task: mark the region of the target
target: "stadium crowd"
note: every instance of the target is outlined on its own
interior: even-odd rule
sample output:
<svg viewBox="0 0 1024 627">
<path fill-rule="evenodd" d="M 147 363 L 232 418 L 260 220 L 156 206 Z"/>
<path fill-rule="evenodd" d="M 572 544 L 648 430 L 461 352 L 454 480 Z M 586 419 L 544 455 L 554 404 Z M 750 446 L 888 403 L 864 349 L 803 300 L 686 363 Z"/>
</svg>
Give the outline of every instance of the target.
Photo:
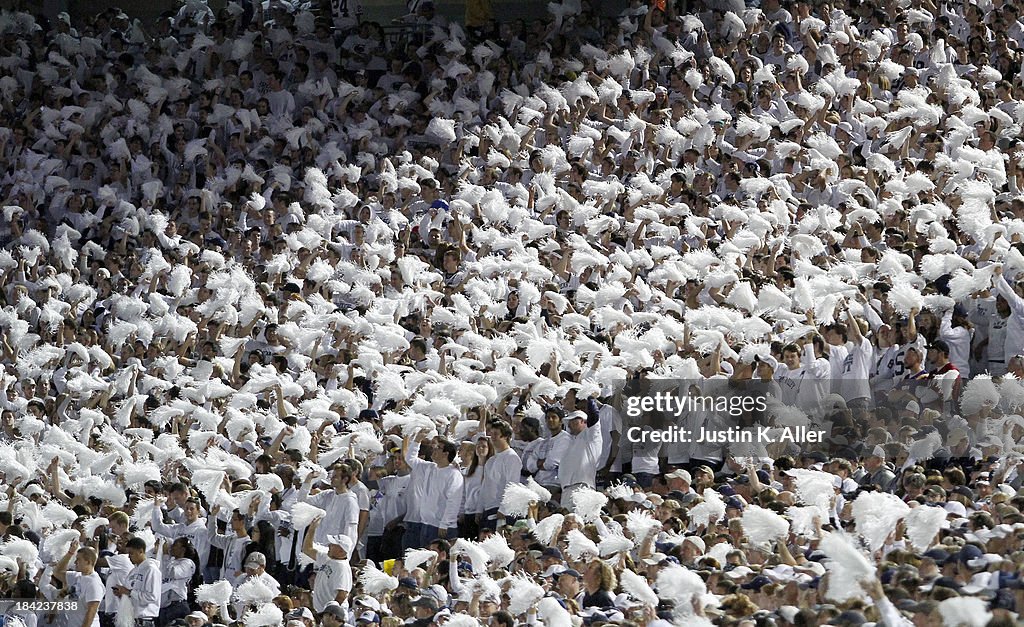
<svg viewBox="0 0 1024 627">
<path fill-rule="evenodd" d="M 0 11 L 0 488 L 0 595 L 41 604 L 3 605 L 5 625 L 80 627 L 501 626 L 1003 626 L 1024 621 L 1024 474 L 1019 472 L 1024 431 L 1024 143 L 1024 31 L 1018 0 L 790 2 L 632 0 L 620 15 L 605 18 L 589 0 L 565 0 L 532 21 L 496 21 L 486 2 L 470 1 L 465 24 L 451 23 L 424 0 L 394 26 L 367 21 L 354 3 L 230 2 L 216 14 L 201 0 L 191 0 L 149 25 L 112 10 L 79 20 Z M 621 412 L 628 389 L 724 390 L 746 382 L 765 385 L 772 402 L 758 418 L 771 428 L 825 427 L 820 444 L 692 445 L 633 437 L 663 423 Z M 729 428 L 723 416 L 695 410 L 677 418 L 693 427 Z"/>
</svg>

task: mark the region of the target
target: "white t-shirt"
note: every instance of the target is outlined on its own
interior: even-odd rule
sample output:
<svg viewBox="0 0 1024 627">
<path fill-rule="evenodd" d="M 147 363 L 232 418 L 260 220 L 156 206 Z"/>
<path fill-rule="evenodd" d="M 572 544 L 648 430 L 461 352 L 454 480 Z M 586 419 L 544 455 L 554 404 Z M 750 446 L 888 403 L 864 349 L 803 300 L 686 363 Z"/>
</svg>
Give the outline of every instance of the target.
<svg viewBox="0 0 1024 627">
<path fill-rule="evenodd" d="M 329 558 L 326 552 L 318 551 L 317 558 L 314 563 L 314 571 L 316 576 L 313 589 L 313 604 L 315 612 L 321 613 L 328 603 L 336 600 L 337 592 L 342 590 L 350 591 L 352 587 L 352 577 L 351 570 L 348 560 L 338 560 Z"/>
<path fill-rule="evenodd" d="M 99 575 L 95 572 L 89 575 L 84 575 L 74 571 L 67 571 L 66 579 L 70 592 L 67 598 L 78 602 L 75 610 L 63 614 L 66 627 L 82 627 L 87 611 L 87 605 L 92 602 L 101 602 L 104 597 L 104 585 Z M 92 621 L 87 627 L 99 627 L 99 611 L 94 614 Z"/>
<path fill-rule="evenodd" d="M 849 401 L 858 399 L 871 398 L 871 391 L 869 381 L 870 371 L 874 354 L 874 348 L 868 338 L 862 337 L 859 345 L 851 341 L 847 346 L 847 350 L 838 375 L 839 393 L 845 400 Z"/>
</svg>

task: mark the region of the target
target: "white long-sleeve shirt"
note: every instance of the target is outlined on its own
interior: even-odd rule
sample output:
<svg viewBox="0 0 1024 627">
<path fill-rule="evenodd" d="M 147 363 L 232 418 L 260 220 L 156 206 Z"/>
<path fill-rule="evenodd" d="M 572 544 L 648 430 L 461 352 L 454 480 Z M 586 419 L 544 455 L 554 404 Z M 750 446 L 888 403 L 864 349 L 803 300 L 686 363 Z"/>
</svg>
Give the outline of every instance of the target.
<svg viewBox="0 0 1024 627">
<path fill-rule="evenodd" d="M 564 488 L 576 484 L 585 484 L 591 487 L 596 486 L 596 475 L 601 457 L 603 441 L 600 422 L 596 422 L 576 435 L 569 434 L 569 445 L 559 466 L 558 477 L 559 484 Z"/>
<path fill-rule="evenodd" d="M 375 496 L 375 503 L 371 508 L 367 526 L 367 535 L 372 536 L 382 536 L 388 523 L 403 516 L 406 510 L 405 492 L 412 476 L 407 474 L 384 477 L 378 480 L 378 490 L 379 496 Z"/>
<path fill-rule="evenodd" d="M 808 343 L 804 348 L 800 367 L 794 370 L 790 370 L 781 363 L 776 378 L 782 390 L 782 400 L 784 404 L 797 406 L 806 411 L 818 408 L 822 400 L 829 392 L 829 378 L 831 370 L 829 360 L 815 356 L 812 343 Z"/>
<path fill-rule="evenodd" d="M 1006 325 L 1005 348 L 1004 355 L 1007 361 L 1014 356 L 1024 353 L 1024 299 L 1017 294 L 1001 274 L 995 277 L 995 288 L 998 294 L 1006 300 L 1011 310 L 1011 314 Z"/>
<path fill-rule="evenodd" d="M 949 359 L 957 368 L 965 379 L 970 377 L 970 366 L 972 335 L 972 330 L 962 326 L 952 327 L 952 310 L 947 310 L 941 318 L 938 338 L 945 341 L 949 347 Z"/>
<path fill-rule="evenodd" d="M 195 564 L 189 559 L 166 556 L 161 560 L 161 607 L 165 607 L 173 603 L 188 600 L 188 586 L 195 572 Z"/>
<path fill-rule="evenodd" d="M 411 469 L 412 480 L 423 486 L 423 504 L 428 507 L 417 507 L 421 523 L 442 529 L 446 529 L 456 526 L 460 509 L 463 479 L 460 469 L 453 465 L 442 468 L 433 462 L 426 461 L 419 458 L 419 442 L 411 442 L 406 452 L 406 460 Z M 422 485 L 419 480 L 421 474 L 423 476 Z"/>
<path fill-rule="evenodd" d="M 483 511 L 486 511 L 499 508 L 506 488 L 511 483 L 520 482 L 521 478 L 522 464 L 520 457 L 513 449 L 509 448 L 489 458 L 483 467 L 483 481 L 480 491 L 480 498 Z"/>
<path fill-rule="evenodd" d="M 571 435 L 564 430 L 546 439 L 540 446 L 535 459 L 527 466 L 527 470 L 534 473 L 534 478 L 541 486 L 551 486 L 558 485 L 558 473 L 560 464 L 571 442 Z M 539 469 L 539 460 L 543 460 L 543 469 Z"/>
<path fill-rule="evenodd" d="M 162 578 L 159 565 L 153 558 L 147 558 L 129 572 L 125 586 L 131 589 L 130 597 L 137 619 L 148 618 L 155 618 L 159 615 L 162 590 Z"/>
<path fill-rule="evenodd" d="M 234 585 L 240 577 L 245 577 L 242 566 L 246 547 L 251 540 L 248 535 L 238 536 L 231 530 L 225 534 L 216 534 L 216 519 L 213 515 L 207 518 L 210 541 L 211 545 L 220 548 L 224 551 L 223 561 L 219 578 L 230 581 Z"/>
<path fill-rule="evenodd" d="M 155 534 L 172 540 L 182 537 L 188 538 L 198 554 L 200 562 L 200 568 L 205 570 L 209 560 L 210 550 L 210 534 L 207 528 L 207 521 L 203 517 L 190 524 L 183 523 L 179 524 L 164 524 L 159 509 L 154 508 L 151 525 Z"/>
<path fill-rule="evenodd" d="M 462 502 L 462 513 L 471 515 L 475 514 L 482 513 L 483 507 L 480 497 L 480 493 L 483 483 L 483 467 L 478 467 L 473 474 L 464 476 L 464 490 Z"/>
<path fill-rule="evenodd" d="M 314 540 L 318 543 L 327 545 L 327 536 L 343 534 L 352 539 L 354 546 L 358 541 L 358 523 L 360 511 L 356 495 L 350 491 L 340 493 L 335 490 L 327 490 L 311 496 L 304 495 L 305 501 L 324 510 L 326 515 L 322 523 L 317 527 Z"/>
</svg>

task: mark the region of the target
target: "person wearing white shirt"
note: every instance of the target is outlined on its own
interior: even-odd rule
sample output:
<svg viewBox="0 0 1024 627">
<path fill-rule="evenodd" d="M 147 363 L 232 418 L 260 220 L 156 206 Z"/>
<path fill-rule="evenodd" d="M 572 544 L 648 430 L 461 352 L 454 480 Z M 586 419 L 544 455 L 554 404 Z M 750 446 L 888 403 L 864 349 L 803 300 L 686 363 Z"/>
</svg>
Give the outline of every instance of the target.
<svg viewBox="0 0 1024 627">
<path fill-rule="evenodd" d="M 846 354 L 839 371 L 837 381 L 833 382 L 833 391 L 845 399 L 848 407 L 866 408 L 871 399 L 870 372 L 874 354 L 874 348 L 870 340 L 863 335 L 860 321 L 847 309 L 847 325 L 834 325 L 830 334 L 845 340 Z"/>
<path fill-rule="evenodd" d="M 595 407 L 595 411 L 587 412 L 577 410 L 569 415 L 567 420 L 570 443 L 559 468 L 559 483 L 562 489 L 561 503 L 571 502 L 572 493 L 582 487 L 594 488 L 596 484 L 596 476 L 602 448 L 602 436 L 598 413 Z"/>
<path fill-rule="evenodd" d="M 426 503 L 434 505 L 422 511 L 422 523 L 420 537 L 416 546 L 423 548 L 438 537 L 447 539 L 457 537 L 458 533 L 457 525 L 464 480 L 460 469 L 453 463 L 458 453 L 458 446 L 450 440 L 439 438 L 433 443 L 429 462 L 419 458 L 420 446 L 427 433 L 421 430 L 408 445 L 405 458 L 411 469 L 412 474 L 425 473 L 428 477 L 426 484 Z"/>
<path fill-rule="evenodd" d="M 160 610 L 160 601 L 162 592 L 160 568 L 155 559 L 146 558 L 146 544 L 143 538 L 133 537 L 126 543 L 125 550 L 133 567 L 128 574 L 125 585 L 116 586 L 113 591 L 118 598 L 129 596 L 134 612 L 136 627 L 154 627 Z"/>
<path fill-rule="evenodd" d="M 828 394 L 828 378 L 831 372 L 830 362 L 821 356 L 820 348 L 825 342 L 820 336 L 816 336 L 801 348 L 798 344 L 789 344 L 783 348 L 783 364 L 780 364 L 776 377 L 782 390 L 782 402 L 787 405 L 795 405 L 806 411 L 816 410 L 824 397 Z"/>
<path fill-rule="evenodd" d="M 994 287 L 998 295 L 1006 301 L 1011 313 L 1007 320 L 1004 349 L 1004 354 L 1008 360 L 1014 356 L 1024 353 L 1024 300 L 1007 281 L 1003 275 L 1001 267 L 997 267 L 995 271 Z"/>
<path fill-rule="evenodd" d="M 370 509 L 370 492 L 366 485 L 358 478 L 362 476 L 362 463 L 354 459 L 348 459 L 343 462 L 352 468 L 353 478 L 348 488 L 355 496 L 359 510 L 357 522 L 357 533 L 354 557 L 358 560 L 360 556 L 365 555 L 366 541 L 365 535 Z"/>
<path fill-rule="evenodd" d="M 408 469 L 399 456 L 394 456 L 393 461 L 397 474 L 377 478 L 377 491 L 374 496 L 367 528 L 367 558 L 376 562 L 397 557 L 400 551 L 400 542 L 396 544 L 393 540 L 397 527 L 406 511 L 405 493 L 411 479 Z"/>
<path fill-rule="evenodd" d="M 522 461 L 518 454 L 511 448 L 510 443 L 513 433 L 511 425 L 507 421 L 497 420 L 489 426 L 488 433 L 495 453 L 488 459 L 483 468 L 483 482 L 480 489 L 480 498 L 483 510 L 480 520 L 480 529 L 494 529 L 497 524 L 498 512 L 506 487 L 511 483 L 516 483 L 521 481 Z"/>
<path fill-rule="evenodd" d="M 200 570 L 207 582 L 212 582 L 212 575 L 206 571 L 210 553 L 210 534 L 207 528 L 207 521 L 199 516 L 199 502 L 194 499 L 188 499 L 185 503 L 183 509 L 183 523 L 165 524 L 162 519 L 159 503 L 154 507 L 151 522 L 152 529 L 156 535 L 172 540 L 183 537 L 188 539 L 196 551 L 199 558 Z M 158 501 L 162 497 L 157 497 Z"/>
<path fill-rule="evenodd" d="M 95 568 L 98 557 L 96 550 L 90 547 L 79 548 L 77 541 L 73 541 L 67 553 L 53 570 L 53 577 L 62 582 L 67 592 L 65 599 L 77 601 L 75 609 L 62 615 L 64 627 L 99 627 L 99 607 L 105 593 L 103 583 Z M 67 567 L 73 555 L 75 559 L 75 570 L 68 572 Z"/>
<path fill-rule="evenodd" d="M 531 459 L 525 468 L 534 474 L 535 481 L 542 486 L 550 490 L 559 487 L 558 478 L 559 465 L 565 454 L 571 440 L 569 433 L 564 430 L 563 417 L 563 410 L 559 407 L 549 407 L 545 413 L 546 425 L 550 434 L 540 446 L 535 459 Z"/>
<path fill-rule="evenodd" d="M 316 613 L 322 613 L 329 603 L 335 602 L 347 608 L 348 595 L 352 587 L 352 574 L 348 559 L 355 542 L 346 535 L 331 535 L 327 541 L 328 550 L 324 551 L 314 548 L 313 538 L 319 530 L 320 518 L 311 522 L 311 533 L 307 533 L 303 545 L 303 553 L 313 561 L 316 577 L 313 588 L 313 608 Z"/>
<path fill-rule="evenodd" d="M 309 496 L 312 481 L 310 476 L 303 485 L 300 496 L 303 500 L 326 511 L 327 524 L 318 527 L 315 541 L 324 544 L 328 535 L 344 534 L 352 539 L 353 543 L 357 542 L 358 536 L 359 507 L 356 495 L 348 488 L 355 479 L 353 468 L 345 464 L 338 464 L 333 471 L 331 479 L 332 489 Z"/>
<path fill-rule="evenodd" d="M 245 576 L 239 581 L 239 586 L 251 581 L 258 582 L 273 592 L 275 596 L 281 593 L 280 585 L 278 581 L 266 571 L 267 558 L 262 552 L 254 551 L 247 556 L 244 565 Z M 245 608 L 236 604 L 236 616 L 243 616 Z"/>
<path fill-rule="evenodd" d="M 973 333 L 973 327 L 967 318 L 967 313 L 961 306 L 957 306 L 952 309 L 945 311 L 941 319 L 938 338 L 945 341 L 950 347 L 950 362 L 954 364 L 965 379 L 970 377 L 970 358 Z"/>
<path fill-rule="evenodd" d="M 213 507 L 207 519 L 207 527 L 211 545 L 224 550 L 223 562 L 218 578 L 228 580 L 234 584 L 243 574 L 242 565 L 245 549 L 251 540 L 247 532 L 245 516 L 238 510 L 233 511 L 230 519 L 228 533 L 223 534 L 217 533 L 216 518 L 220 510 L 220 505 Z"/>
<path fill-rule="evenodd" d="M 623 428 L 621 415 L 609 398 L 605 398 L 599 410 L 599 419 L 601 428 L 602 448 L 599 464 L 599 472 L 610 472 L 618 456 L 619 440 Z"/>
<path fill-rule="evenodd" d="M 191 559 L 190 554 L 194 556 L 195 552 L 190 541 L 185 537 L 180 537 L 172 543 L 166 556 L 161 556 L 160 563 L 162 575 L 161 582 L 162 593 L 160 615 L 160 624 L 165 625 L 176 619 L 182 618 L 189 613 L 188 598 L 189 588 L 196 570 L 196 563 Z"/>
</svg>

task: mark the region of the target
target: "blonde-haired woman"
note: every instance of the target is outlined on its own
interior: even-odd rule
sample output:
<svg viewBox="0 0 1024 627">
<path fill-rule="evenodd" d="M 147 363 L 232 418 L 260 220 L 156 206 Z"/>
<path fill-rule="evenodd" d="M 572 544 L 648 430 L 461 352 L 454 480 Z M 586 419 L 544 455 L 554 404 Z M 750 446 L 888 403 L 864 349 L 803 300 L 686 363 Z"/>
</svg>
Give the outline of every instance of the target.
<svg viewBox="0 0 1024 627">
<path fill-rule="evenodd" d="M 613 607 L 615 603 L 614 591 L 617 585 L 617 578 L 611 566 L 600 559 L 594 559 L 588 565 L 583 578 L 584 597 L 581 603 L 584 609 L 591 607 L 604 608 Z"/>
</svg>

